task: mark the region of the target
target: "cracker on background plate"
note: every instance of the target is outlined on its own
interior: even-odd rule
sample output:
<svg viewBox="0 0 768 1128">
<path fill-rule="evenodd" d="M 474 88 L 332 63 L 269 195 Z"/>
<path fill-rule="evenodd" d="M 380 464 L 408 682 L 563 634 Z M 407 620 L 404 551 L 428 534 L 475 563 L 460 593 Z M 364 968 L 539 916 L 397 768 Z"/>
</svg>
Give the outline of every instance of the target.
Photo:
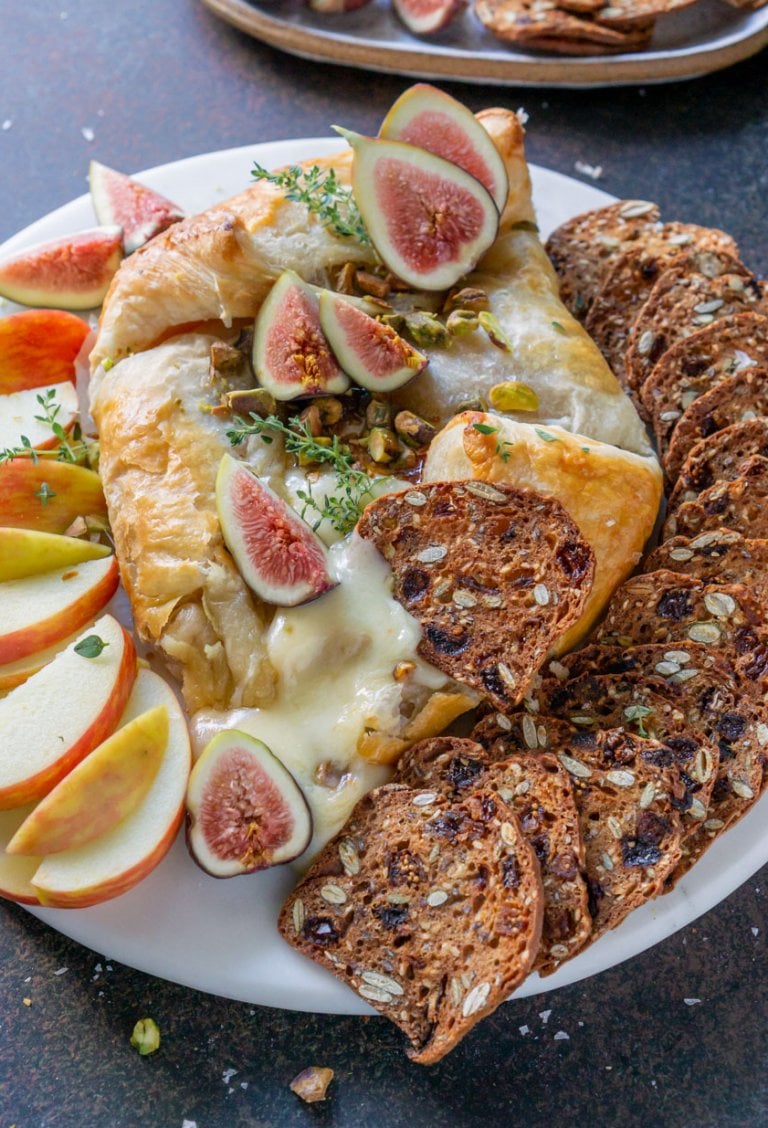
<svg viewBox="0 0 768 1128">
<path fill-rule="evenodd" d="M 619 30 L 599 24 L 588 16 L 576 15 L 558 8 L 553 0 L 475 0 L 475 13 L 483 24 L 497 37 L 522 47 L 565 54 L 607 54 L 634 50 L 647 45 L 652 35 L 653 25 L 652 19 L 629 31 Z"/>
</svg>

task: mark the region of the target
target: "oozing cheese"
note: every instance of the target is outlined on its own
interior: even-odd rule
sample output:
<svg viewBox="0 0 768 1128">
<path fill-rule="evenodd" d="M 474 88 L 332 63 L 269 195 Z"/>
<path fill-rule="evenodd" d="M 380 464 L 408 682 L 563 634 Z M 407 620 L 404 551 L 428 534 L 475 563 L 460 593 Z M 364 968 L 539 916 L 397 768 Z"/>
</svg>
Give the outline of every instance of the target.
<svg viewBox="0 0 768 1128">
<path fill-rule="evenodd" d="M 265 742 L 294 775 L 306 796 L 313 815 L 315 833 L 309 852 L 313 852 L 341 828 L 354 805 L 365 793 L 388 779 L 390 770 L 362 759 L 356 752 L 358 740 L 367 727 L 396 733 L 405 693 L 415 685 L 434 691 L 447 683 L 444 675 L 417 657 L 420 627 L 392 596 L 391 570 L 373 545 L 354 535 L 330 548 L 331 571 L 339 586 L 310 604 L 278 611 L 268 633 L 267 650 L 278 676 L 278 699 L 268 709 L 240 709 L 223 712 L 201 711 L 192 720 L 192 737 L 197 755 L 215 733 L 229 727 L 245 731 Z M 393 678 L 394 667 L 401 661 L 415 662 L 415 670 L 404 683 Z"/>
</svg>

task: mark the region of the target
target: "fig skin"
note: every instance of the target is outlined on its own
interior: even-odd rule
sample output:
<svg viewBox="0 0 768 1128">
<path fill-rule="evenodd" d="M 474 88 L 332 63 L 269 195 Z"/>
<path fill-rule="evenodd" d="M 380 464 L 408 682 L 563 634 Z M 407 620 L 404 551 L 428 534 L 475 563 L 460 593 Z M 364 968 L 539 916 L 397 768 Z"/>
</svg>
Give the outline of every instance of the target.
<svg viewBox="0 0 768 1128">
<path fill-rule="evenodd" d="M 425 83 L 418 83 L 406 90 L 393 104 L 382 123 L 379 133 L 380 138 L 404 142 L 418 146 L 456 164 L 479 180 L 490 193 L 500 214 L 507 203 L 509 188 L 508 176 L 504 163 L 489 134 L 467 107 L 440 89 Z"/>
<path fill-rule="evenodd" d="M 173 224 L 185 218 L 185 212 L 165 197 L 123 173 L 92 160 L 89 167 L 89 189 L 94 210 L 99 223 L 103 225 L 113 224 L 122 227 L 124 252 L 127 256 Z"/>
<path fill-rule="evenodd" d="M 294 606 L 314 599 L 336 586 L 329 573 L 327 552 L 323 543 L 307 523 L 280 497 L 255 475 L 247 465 L 226 454 L 222 458 L 216 480 L 216 500 L 222 535 L 244 581 L 264 602 L 281 606 Z"/>
<path fill-rule="evenodd" d="M 394 10 L 400 19 L 410 31 L 418 35 L 426 35 L 433 34 L 447 26 L 466 5 L 466 0 L 392 0 Z"/>
<path fill-rule="evenodd" d="M 254 371 L 260 384 L 278 400 L 285 401 L 299 397 L 341 394 L 349 388 L 349 378 L 341 369 L 332 353 L 320 326 L 318 300 L 315 288 L 307 284 L 294 271 L 284 271 L 277 280 L 262 306 L 255 320 L 252 358 Z"/>
<path fill-rule="evenodd" d="M 472 269 L 493 243 L 498 232 L 499 213 L 489 192 L 477 179 L 455 164 L 423 149 L 403 142 L 370 138 L 334 126 L 354 150 L 352 184 L 354 197 L 377 251 L 387 268 L 399 278 L 416 289 L 435 291 L 447 290 Z"/>
<path fill-rule="evenodd" d="M 426 357 L 397 334 L 393 329 L 351 305 L 345 299 L 330 291 L 324 291 L 320 297 L 320 322 L 330 345 L 343 369 L 358 385 L 375 392 L 390 392 L 402 386 L 423 370 L 428 361 Z"/>
<path fill-rule="evenodd" d="M 255 872 L 294 860 L 307 849 L 313 833 L 312 816 L 304 795 L 289 771 L 264 743 L 247 733 L 232 729 L 217 734 L 208 744 L 192 769 L 187 792 L 187 845 L 193 859 L 207 873 L 216 878 L 227 878 Z"/>
<path fill-rule="evenodd" d="M 116 226 L 93 228 L 65 237 L 36 244 L 0 262 L 0 295 L 21 305 L 78 311 L 95 308 L 100 305 L 123 258 L 122 230 Z"/>
</svg>

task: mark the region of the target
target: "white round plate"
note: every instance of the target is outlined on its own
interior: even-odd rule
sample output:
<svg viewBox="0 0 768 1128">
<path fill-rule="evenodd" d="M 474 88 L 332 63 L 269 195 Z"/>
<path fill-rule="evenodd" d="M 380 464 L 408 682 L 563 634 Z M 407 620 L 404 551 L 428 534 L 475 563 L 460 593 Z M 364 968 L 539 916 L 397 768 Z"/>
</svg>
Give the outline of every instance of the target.
<svg viewBox="0 0 768 1128">
<path fill-rule="evenodd" d="M 278 935 L 275 922 L 281 902 L 296 878 L 290 867 L 224 881 L 211 878 L 194 866 L 181 836 L 168 856 L 146 880 L 126 895 L 96 907 L 80 910 L 29 909 L 53 928 L 108 957 L 161 978 L 245 1002 L 306 1011 L 348 1014 L 373 1013 L 359 998 L 330 975 L 293 951 Z M 551 990 L 590 976 L 644 951 L 689 923 L 728 895 L 768 860 L 768 837 L 763 833 L 766 799 L 717 843 L 672 893 L 636 911 L 618 928 L 543 982 L 534 974 L 519 988 L 518 997 Z M 325 138 L 275 142 L 199 156 L 149 170 L 138 177 L 193 213 L 246 187 L 253 160 L 270 168 L 337 151 L 343 144 L 336 139 Z M 543 237 L 567 217 L 609 202 L 614 198 L 595 188 L 552 171 L 532 167 L 535 200 Z M 0 247 L 0 255 L 94 225 L 89 196 L 83 196 L 31 225 Z"/>
</svg>

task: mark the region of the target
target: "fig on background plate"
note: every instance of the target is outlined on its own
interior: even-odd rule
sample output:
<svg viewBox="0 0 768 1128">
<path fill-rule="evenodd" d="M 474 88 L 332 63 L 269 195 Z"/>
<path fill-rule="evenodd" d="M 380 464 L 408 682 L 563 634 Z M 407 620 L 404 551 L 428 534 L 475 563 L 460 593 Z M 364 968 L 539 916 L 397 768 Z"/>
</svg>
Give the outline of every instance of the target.
<svg viewBox="0 0 768 1128">
<path fill-rule="evenodd" d="M 336 586 L 329 574 L 326 549 L 311 527 L 280 497 L 255 475 L 247 465 L 226 454 L 222 457 L 216 481 L 217 508 L 224 540 L 246 584 L 265 602 L 281 606 L 293 606 L 313 599 Z"/>
<path fill-rule="evenodd" d="M 253 348 L 253 366 L 258 380 L 276 399 L 285 401 L 301 396 L 339 394 L 347 390 L 350 382 L 333 355 L 320 325 L 317 293 L 293 271 L 285 271 L 279 277 L 260 309 L 255 322 Z"/>
<path fill-rule="evenodd" d="M 30 306 L 49 306 L 56 309 L 79 310 L 95 308 L 101 304 L 123 257 L 122 229 L 114 225 L 89 229 L 63 238 L 38 244 L 0 262 L 0 295 L 20 304 Z"/>
<path fill-rule="evenodd" d="M 490 136 L 468 108 L 448 94 L 429 84 L 419 83 L 411 87 L 396 100 L 383 121 L 379 134 L 380 138 L 412 144 L 444 158 L 459 166 L 479 180 L 490 193 L 500 213 L 506 204 L 509 188 L 507 172 L 503 161 Z"/>
<path fill-rule="evenodd" d="M 75 379 L 75 361 L 89 333 L 88 324 L 75 314 L 57 310 L 33 309 L 17 313 L 0 320 L 0 395 Z"/>
<path fill-rule="evenodd" d="M 352 305 L 342 296 L 327 290 L 320 295 L 320 320 L 323 331 L 337 359 L 346 373 L 359 385 L 372 391 L 388 392 L 400 387 L 424 369 L 428 361 L 426 357 L 398 335 L 392 327 L 379 321 Z"/>
<path fill-rule="evenodd" d="M 449 24 L 452 20 L 466 5 L 466 0 L 392 0 L 393 7 L 397 15 L 411 32 L 418 35 L 427 35 L 435 33 Z"/>
<path fill-rule="evenodd" d="M 265 744 L 246 733 L 234 729 L 221 732 L 210 741 L 192 770 L 187 791 L 187 841 L 190 852 L 197 863 L 212 876 L 223 878 L 254 872 L 295 859 L 308 847 L 312 834 L 312 818 L 306 799 L 290 773 Z"/>
<path fill-rule="evenodd" d="M 443 290 L 452 286 L 472 268 L 496 239 L 500 215 L 489 192 L 477 179 L 458 166 L 421 148 L 402 142 L 370 138 L 334 127 L 347 139 L 354 151 L 352 180 L 354 197 L 378 253 L 389 270 L 416 289 Z"/>
<path fill-rule="evenodd" d="M 103 225 L 116 225 L 122 227 L 124 252 L 130 254 L 158 234 L 185 217 L 185 213 L 173 202 L 123 173 L 92 160 L 89 167 L 89 184 L 92 203 L 98 222 Z"/>
<path fill-rule="evenodd" d="M 371 0 L 306 0 L 309 7 L 318 13 L 327 14 L 348 12 L 359 9 L 369 3 Z"/>
</svg>

